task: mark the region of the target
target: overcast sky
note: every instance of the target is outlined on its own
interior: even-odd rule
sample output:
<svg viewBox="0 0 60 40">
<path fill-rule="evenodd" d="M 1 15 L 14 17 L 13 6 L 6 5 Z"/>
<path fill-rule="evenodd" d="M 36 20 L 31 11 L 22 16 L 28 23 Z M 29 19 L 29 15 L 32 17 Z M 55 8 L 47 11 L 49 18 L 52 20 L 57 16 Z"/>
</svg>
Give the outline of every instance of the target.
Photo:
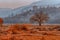
<svg viewBox="0 0 60 40">
<path fill-rule="evenodd" d="M 28 5 L 34 2 L 39 1 L 41 0 L 0 0 L 0 8 L 14 8 L 22 6 Z"/>
<path fill-rule="evenodd" d="M 34 2 L 39 1 L 43 1 L 49 3 L 50 2 L 51 3 L 55 3 L 53 4 L 58 3 L 60 3 L 60 0 L 0 0 L 0 8 L 15 8 L 28 5 Z"/>
</svg>

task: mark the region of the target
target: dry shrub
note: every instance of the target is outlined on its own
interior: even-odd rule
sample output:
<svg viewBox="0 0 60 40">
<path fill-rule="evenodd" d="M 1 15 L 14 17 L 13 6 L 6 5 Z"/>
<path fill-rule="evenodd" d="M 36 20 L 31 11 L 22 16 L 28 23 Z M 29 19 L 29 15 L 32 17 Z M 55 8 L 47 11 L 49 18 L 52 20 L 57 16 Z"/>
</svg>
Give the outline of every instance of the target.
<svg viewBox="0 0 60 40">
<path fill-rule="evenodd" d="M 52 29 L 55 29 L 56 31 L 60 31 L 60 26 L 57 26 Z"/>
<path fill-rule="evenodd" d="M 0 19 L 0 27 L 1 27 L 3 23 L 3 19 L 1 17 Z"/>
<path fill-rule="evenodd" d="M 53 28 L 48 28 L 49 31 L 53 31 Z"/>
<path fill-rule="evenodd" d="M 21 31 L 27 32 L 29 29 L 24 25 L 15 24 L 15 25 L 10 26 L 8 30 L 6 31 L 13 34 L 15 34 L 21 33 Z"/>
<path fill-rule="evenodd" d="M 27 25 L 22 25 L 16 24 L 12 26 L 15 28 L 13 29 L 20 31 L 22 30 L 26 31 L 27 29 Z"/>
<path fill-rule="evenodd" d="M 28 28 L 24 25 L 22 25 L 21 28 L 21 30 L 28 31 Z"/>
<path fill-rule="evenodd" d="M 15 25 L 10 26 L 8 30 L 6 30 L 10 33 L 15 34 L 19 34 L 16 32 L 19 32 L 19 24 L 15 24 Z"/>
</svg>

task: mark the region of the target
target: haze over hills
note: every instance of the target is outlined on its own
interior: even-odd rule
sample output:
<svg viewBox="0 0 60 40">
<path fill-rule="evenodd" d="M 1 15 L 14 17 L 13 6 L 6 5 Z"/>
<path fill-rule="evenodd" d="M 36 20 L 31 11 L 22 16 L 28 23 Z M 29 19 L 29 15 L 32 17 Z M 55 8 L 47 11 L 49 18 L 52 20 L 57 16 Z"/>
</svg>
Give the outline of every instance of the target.
<svg viewBox="0 0 60 40">
<path fill-rule="evenodd" d="M 49 5 L 49 6 L 56 6 L 57 7 L 57 6 L 60 6 L 60 1 L 59 0 L 42 0 L 42 1 L 38 1 L 31 4 L 30 4 L 26 6 L 23 6 L 23 7 L 18 7 L 19 8 L 11 9 L 11 10 L 13 10 L 13 12 L 14 14 L 17 14 L 23 11 L 23 10 L 29 9 L 30 7 L 34 5 L 37 5 L 37 6 L 43 6 L 44 7 L 44 6 L 48 6 Z M 0 13 L 1 14 L 0 17 L 4 17 L 11 14 L 10 13 Z M 5 10 L 5 11 L 10 11 L 10 8 L 2 8 L 0 9 L 1 10 L 1 9 L 4 9 L 4 10 L 1 11 L 4 11 Z M 8 9 L 8 10 L 5 10 L 5 9 Z M 5 15 L 2 15 L 2 14 L 5 14 Z M 12 12 L 12 11 L 11 12 Z M 12 13 L 11 13 L 12 14 Z M 2 15 L 2 16 L 1 15 Z"/>
<path fill-rule="evenodd" d="M 0 8 L 0 17 L 4 18 L 2 17 L 8 17 L 8 15 L 12 13 L 12 9 L 8 8 Z"/>
<path fill-rule="evenodd" d="M 39 7 L 41 6 L 42 7 L 49 7 L 47 6 L 53 7 L 53 8 L 52 8 L 44 9 L 43 11 L 48 13 L 50 17 L 49 21 L 46 23 L 52 23 L 50 24 L 55 23 L 55 24 L 58 23 L 59 25 L 60 21 L 59 23 L 60 17 L 60 8 L 57 8 L 58 5 L 59 6 L 60 6 L 59 3 L 52 3 L 52 4 L 51 6 L 51 2 L 41 1 L 43 2 L 40 1 L 36 2 L 35 2 L 27 6 L 20 7 L 13 9 L 7 9 L 9 10 L 4 9 L 5 11 L 6 12 L 2 11 L 1 10 L 2 14 L 4 13 L 8 13 L 4 15 L 10 14 L 9 15 L 13 14 L 13 15 L 9 17 L 10 16 L 5 17 L 4 19 L 4 23 L 30 23 L 30 17 L 35 14 L 33 10 L 32 9 L 33 6 L 35 5 Z M 29 9 L 31 12 L 28 11 Z M 29 13 L 26 12 L 27 10 Z M 55 9 L 54 7 L 56 7 Z M 47 3 L 48 3 L 48 4 L 47 5 Z M 30 9 L 31 9 L 32 10 L 30 10 Z M 39 11 L 39 10 L 38 9 L 38 11 Z"/>
<path fill-rule="evenodd" d="M 60 6 L 60 0 L 41 0 L 41 1 L 38 1 L 28 5 L 26 6 L 23 6 L 23 7 L 18 7 L 18 8 L 12 9 L 15 15 L 17 13 L 17 14 L 23 11 L 24 10 L 28 9 L 30 7 L 34 5 L 43 6 L 44 7 L 44 6 L 48 6 L 49 5 L 49 6 L 56 6 L 57 7 L 58 6 L 58 7 Z M 5 12 L 4 13 L 0 13 L 1 14 L 0 17 L 7 17 L 7 15 L 10 15 L 10 13 L 5 13 Z M 3 8 L 4 10 L 3 11 L 5 10 L 6 12 L 7 10 L 5 10 L 6 8 Z M 10 8 L 7 8 L 10 11 Z M 2 15 L 5 14 L 5 15 Z M 11 12 L 12 12 L 12 11 Z M 11 14 L 12 14 L 12 13 Z"/>
</svg>

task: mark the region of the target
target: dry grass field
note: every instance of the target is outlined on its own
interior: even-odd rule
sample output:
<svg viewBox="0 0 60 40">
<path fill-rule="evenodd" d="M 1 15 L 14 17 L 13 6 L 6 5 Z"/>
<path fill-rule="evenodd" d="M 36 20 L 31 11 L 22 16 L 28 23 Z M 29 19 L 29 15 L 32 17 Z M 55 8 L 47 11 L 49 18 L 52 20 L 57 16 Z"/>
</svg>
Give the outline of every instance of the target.
<svg viewBox="0 0 60 40">
<path fill-rule="evenodd" d="M 13 25 L 4 25 L 1 27 L 0 28 L 0 40 L 60 40 L 60 25 L 43 25 L 41 26 L 28 24 L 17 24 Z"/>
</svg>

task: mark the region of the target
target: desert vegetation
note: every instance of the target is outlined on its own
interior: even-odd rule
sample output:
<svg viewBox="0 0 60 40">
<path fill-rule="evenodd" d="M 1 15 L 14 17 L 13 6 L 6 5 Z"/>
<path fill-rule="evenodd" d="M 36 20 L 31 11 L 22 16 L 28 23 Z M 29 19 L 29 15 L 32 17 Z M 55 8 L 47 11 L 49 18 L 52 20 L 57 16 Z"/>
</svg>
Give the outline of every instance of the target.
<svg viewBox="0 0 60 40">
<path fill-rule="evenodd" d="M 28 40 L 26 39 L 31 40 L 54 40 L 52 39 L 56 40 L 60 40 L 60 31 L 58 30 L 60 27 L 60 25 L 42 25 L 40 28 L 38 25 L 26 24 L 13 24 L 15 25 L 11 25 L 6 28 L 5 29 L 6 25 L 4 25 L 4 26 L 0 28 L 0 40 Z"/>
</svg>

